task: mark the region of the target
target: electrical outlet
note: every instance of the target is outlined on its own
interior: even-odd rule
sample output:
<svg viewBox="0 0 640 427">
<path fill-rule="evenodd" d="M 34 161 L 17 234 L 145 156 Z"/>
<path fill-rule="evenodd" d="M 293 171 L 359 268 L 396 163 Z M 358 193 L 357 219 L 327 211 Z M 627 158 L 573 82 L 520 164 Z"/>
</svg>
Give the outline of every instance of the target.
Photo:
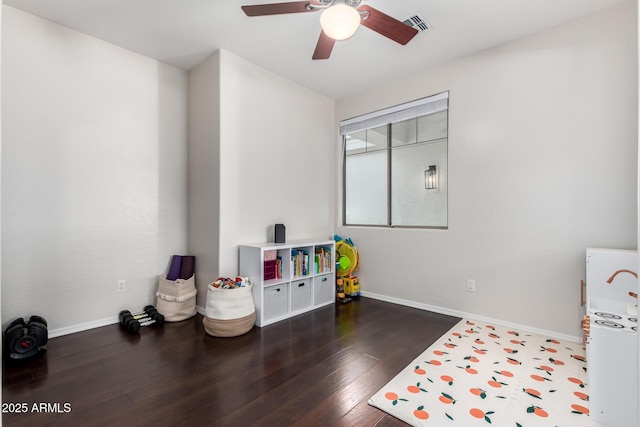
<svg viewBox="0 0 640 427">
<path fill-rule="evenodd" d="M 118 280 L 117 285 L 117 292 L 122 292 L 126 290 L 126 284 L 125 280 Z"/>
<path fill-rule="evenodd" d="M 475 292 L 476 290 L 476 285 L 475 280 L 471 279 L 468 279 L 467 282 L 467 291 L 470 292 Z"/>
</svg>

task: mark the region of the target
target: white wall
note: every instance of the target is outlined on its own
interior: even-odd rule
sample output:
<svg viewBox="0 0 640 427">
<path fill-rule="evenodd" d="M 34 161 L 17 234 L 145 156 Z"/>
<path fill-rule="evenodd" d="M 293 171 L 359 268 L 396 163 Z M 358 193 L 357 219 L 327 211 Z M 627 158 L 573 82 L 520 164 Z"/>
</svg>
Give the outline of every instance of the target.
<svg viewBox="0 0 640 427">
<path fill-rule="evenodd" d="M 47 318 L 52 335 L 111 321 L 123 309 L 137 310 L 154 301 L 157 275 L 165 272 L 171 255 L 186 251 L 187 194 L 186 153 L 187 77 L 185 72 L 17 10 L 4 6 L 3 20 L 2 83 L 3 87 L 2 176 L 2 321 L 7 322 L 16 317 L 37 314 Z M 116 293 L 117 279 L 126 279 L 127 291 Z"/>
<path fill-rule="evenodd" d="M 620 6 L 426 71 L 379 84 L 374 90 L 337 102 L 336 111 L 339 120 L 444 91 L 450 90 L 449 131 L 449 227 L 448 231 L 337 227 L 339 235 L 353 238 L 361 253 L 360 281 L 364 291 L 380 297 L 502 320 L 574 336 L 579 336 L 579 284 L 584 275 L 585 246 L 635 248 L 637 244 L 637 61 L 636 2 L 630 1 Z M 477 293 L 466 293 L 466 279 L 476 279 Z M 341 203 L 341 191 L 336 191 L 336 203 Z"/>
<path fill-rule="evenodd" d="M 190 153 L 190 174 L 201 174 L 197 169 L 207 168 L 211 171 L 197 191 L 190 189 L 190 218 L 199 218 L 189 226 L 194 232 L 190 233 L 189 248 L 196 255 L 198 296 L 198 305 L 203 308 L 206 285 L 220 276 L 235 276 L 238 271 L 238 245 L 268 241 L 273 223 L 285 223 L 287 240 L 306 238 L 330 238 L 334 228 L 334 160 L 336 154 L 333 135 L 336 128 L 333 101 L 222 49 L 190 73 L 190 83 L 199 85 L 190 92 L 200 92 L 199 88 L 216 88 L 192 102 L 191 115 L 197 102 L 199 117 L 208 117 L 213 121 L 208 129 L 194 138 L 194 121 L 191 126 L 190 151 L 208 152 L 206 161 L 197 163 Z M 194 241 L 194 233 L 209 229 L 217 221 L 219 241 L 211 240 L 207 246 L 202 236 L 196 237 L 200 243 Z M 209 198 L 213 192 L 219 194 L 218 207 L 213 199 L 209 205 L 196 205 L 200 197 Z M 220 96 L 217 103 L 203 98 Z"/>
<path fill-rule="evenodd" d="M 220 53 L 218 50 L 189 73 L 189 132 L 188 155 L 188 200 L 189 212 L 188 235 L 188 252 L 196 257 L 196 282 L 198 289 L 197 304 L 201 307 L 205 306 L 207 284 L 215 280 L 219 273 L 220 198 Z"/>
</svg>

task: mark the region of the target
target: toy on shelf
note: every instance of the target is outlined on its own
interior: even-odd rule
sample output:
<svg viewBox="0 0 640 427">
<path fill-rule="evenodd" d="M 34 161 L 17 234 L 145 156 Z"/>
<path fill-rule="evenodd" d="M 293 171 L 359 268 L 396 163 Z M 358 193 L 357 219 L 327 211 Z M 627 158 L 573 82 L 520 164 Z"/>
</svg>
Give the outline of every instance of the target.
<svg viewBox="0 0 640 427">
<path fill-rule="evenodd" d="M 336 242 L 336 266 L 337 286 L 338 294 L 342 293 L 347 297 L 353 297 L 360 296 L 360 286 L 359 279 L 351 274 L 359 268 L 359 253 L 357 249 L 350 238 L 345 239 L 335 234 L 334 239 Z M 342 292 L 339 291 L 341 287 Z M 338 299 L 340 302 L 340 295 Z"/>
</svg>

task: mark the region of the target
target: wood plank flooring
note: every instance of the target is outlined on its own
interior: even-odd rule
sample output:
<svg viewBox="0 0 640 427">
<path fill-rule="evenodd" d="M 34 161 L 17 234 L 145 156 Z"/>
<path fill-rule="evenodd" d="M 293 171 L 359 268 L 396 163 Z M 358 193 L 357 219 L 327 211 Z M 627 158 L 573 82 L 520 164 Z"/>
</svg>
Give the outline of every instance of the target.
<svg viewBox="0 0 640 427">
<path fill-rule="evenodd" d="M 205 334 L 200 315 L 186 321 L 166 324 L 160 328 L 142 328 L 140 334 L 130 335 L 115 325 L 51 339 L 46 352 L 22 363 L 3 363 L 3 409 L 8 409 L 8 403 L 27 403 L 27 414 L 3 413 L 2 420 L 4 426 L 171 426 L 194 425 L 221 426 L 400 426 L 404 423 L 367 404 L 367 399 L 457 322 L 456 318 L 361 297 L 349 304 L 326 307 L 262 328 L 255 327 L 247 334 L 233 338 L 215 338 Z M 41 403 L 50 404 L 45 413 L 32 410 Z"/>
</svg>

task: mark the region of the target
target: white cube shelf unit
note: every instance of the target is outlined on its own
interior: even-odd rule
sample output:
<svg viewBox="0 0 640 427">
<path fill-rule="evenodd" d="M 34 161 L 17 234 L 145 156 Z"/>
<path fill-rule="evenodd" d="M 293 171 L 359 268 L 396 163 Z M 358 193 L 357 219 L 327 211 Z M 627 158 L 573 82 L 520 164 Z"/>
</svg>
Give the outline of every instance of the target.
<svg viewBox="0 0 640 427">
<path fill-rule="evenodd" d="M 335 303 L 335 242 L 331 240 L 319 241 L 301 240 L 281 244 L 269 243 L 239 246 L 239 274 L 250 278 L 253 284 L 252 293 L 256 309 L 256 325 L 262 327 L 317 308 Z"/>
</svg>

